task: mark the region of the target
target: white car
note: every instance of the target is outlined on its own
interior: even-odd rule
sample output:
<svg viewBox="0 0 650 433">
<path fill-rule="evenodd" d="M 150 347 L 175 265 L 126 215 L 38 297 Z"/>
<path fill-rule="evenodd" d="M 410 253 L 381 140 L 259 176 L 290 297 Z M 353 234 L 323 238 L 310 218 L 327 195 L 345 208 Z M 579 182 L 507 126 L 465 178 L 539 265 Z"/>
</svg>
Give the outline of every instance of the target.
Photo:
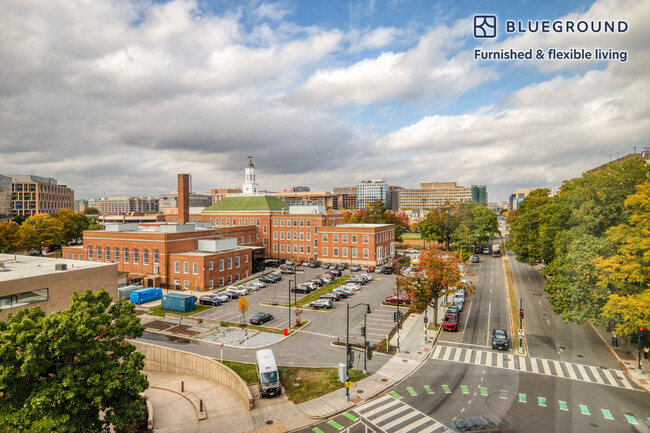
<svg viewBox="0 0 650 433">
<path fill-rule="evenodd" d="M 349 296 L 353 295 L 354 293 L 354 291 L 350 288 L 343 286 L 341 286 L 337 288 L 332 291 L 342 291 L 348 295 Z"/>
<path fill-rule="evenodd" d="M 265 287 L 267 285 L 263 282 L 258 280 L 256 280 L 249 283 L 250 284 L 255 285 L 261 288 Z"/>
<path fill-rule="evenodd" d="M 231 299 L 229 297 L 221 293 L 217 293 L 217 294 L 212 295 L 218 298 L 223 302 L 227 302 Z"/>
<path fill-rule="evenodd" d="M 234 286 L 233 286 L 226 288 L 226 291 L 236 292 L 237 293 L 241 296 L 244 296 L 248 294 L 248 289 Z"/>
<path fill-rule="evenodd" d="M 373 280 L 373 276 L 369 274 L 361 274 L 358 276 L 368 281 L 369 281 Z"/>
<path fill-rule="evenodd" d="M 348 283 L 342 287 L 349 288 L 354 291 L 359 291 L 361 287 L 359 284 L 352 283 Z"/>
<path fill-rule="evenodd" d="M 311 282 L 305 282 L 304 284 L 311 288 L 313 290 L 315 290 L 319 287 L 316 284 L 310 281 Z"/>
<path fill-rule="evenodd" d="M 418 250 L 411 248 L 410 248 L 406 250 L 406 253 L 409 254 L 417 254 L 418 252 Z"/>
</svg>

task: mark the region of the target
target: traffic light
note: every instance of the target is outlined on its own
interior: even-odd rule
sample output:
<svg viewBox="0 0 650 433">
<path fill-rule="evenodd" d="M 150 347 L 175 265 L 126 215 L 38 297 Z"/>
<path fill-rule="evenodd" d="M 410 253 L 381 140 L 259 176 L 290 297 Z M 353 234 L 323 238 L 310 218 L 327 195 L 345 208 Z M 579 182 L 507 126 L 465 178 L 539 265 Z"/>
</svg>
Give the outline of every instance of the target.
<svg viewBox="0 0 650 433">
<path fill-rule="evenodd" d="M 369 343 L 367 341 L 366 343 L 366 354 L 367 360 L 372 360 L 372 355 L 373 357 L 372 350 L 372 349 Z"/>
<path fill-rule="evenodd" d="M 354 360 L 354 353 L 351 348 L 348 348 L 347 357 L 347 365 L 348 371 L 352 369 L 353 368 Z"/>
<path fill-rule="evenodd" d="M 524 310 L 525 309 L 521 308 L 519 313 L 520 315 L 520 319 L 522 319 L 523 321 L 524 317 Z"/>
</svg>

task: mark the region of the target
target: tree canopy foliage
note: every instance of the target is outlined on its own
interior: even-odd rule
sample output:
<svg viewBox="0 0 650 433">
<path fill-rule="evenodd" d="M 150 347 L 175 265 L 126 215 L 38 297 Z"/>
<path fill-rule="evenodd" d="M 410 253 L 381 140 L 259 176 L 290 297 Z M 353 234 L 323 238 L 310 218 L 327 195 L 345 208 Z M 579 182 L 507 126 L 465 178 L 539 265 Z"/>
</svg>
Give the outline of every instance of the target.
<svg viewBox="0 0 650 433">
<path fill-rule="evenodd" d="M 395 224 L 395 239 L 398 243 L 403 241 L 403 234 L 405 230 L 410 228 L 410 223 L 408 215 L 404 212 L 397 212 L 392 210 L 388 210 L 384 202 L 378 199 L 366 205 L 364 208 L 353 213 L 344 211 L 344 223 L 351 223 L 356 224 L 360 223 L 375 224 Z"/>
<path fill-rule="evenodd" d="M 508 217 L 511 238 L 508 245 L 517 255 L 517 260 L 533 265 L 540 262 L 545 265 L 543 272 L 552 277 L 547 280 L 546 287 L 553 310 L 565 320 L 580 323 L 587 321 L 603 324 L 615 317 L 633 317 L 632 312 L 616 311 L 613 306 L 623 309 L 633 306 L 647 289 L 650 275 L 650 166 L 637 157 L 617 164 L 612 164 L 597 171 L 584 173 L 582 177 L 564 182 L 558 194 L 551 197 L 549 190 L 543 189 L 532 191 Z M 638 319 L 618 322 L 618 332 L 631 336 Z"/>
<path fill-rule="evenodd" d="M 95 294 L 88 290 L 80 294 L 74 293 L 69 309 L 52 313 L 48 316 L 38 307 L 23 309 L 14 314 L 9 313 L 6 321 L 0 323 L 0 430 L 7 431 L 68 432 L 109 431 L 111 425 L 116 432 L 132 431 L 133 421 L 143 415 L 140 394 L 149 386 L 141 371 L 144 366 L 144 357 L 125 339 L 141 337 L 144 329 L 135 315 L 134 305 L 123 299 L 112 305 L 109 293 L 102 289 Z"/>
</svg>

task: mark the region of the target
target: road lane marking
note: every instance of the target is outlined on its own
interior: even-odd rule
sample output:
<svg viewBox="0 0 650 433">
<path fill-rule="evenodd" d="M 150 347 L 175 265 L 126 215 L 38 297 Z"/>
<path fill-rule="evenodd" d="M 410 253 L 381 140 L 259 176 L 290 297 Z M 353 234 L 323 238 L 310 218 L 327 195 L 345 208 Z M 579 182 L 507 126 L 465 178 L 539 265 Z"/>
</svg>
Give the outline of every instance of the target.
<svg viewBox="0 0 650 433">
<path fill-rule="evenodd" d="M 582 404 L 579 404 L 580 410 L 580 412 L 584 415 L 591 415 L 587 406 Z"/>
<path fill-rule="evenodd" d="M 468 318 L 469 320 L 472 304 L 471 300 L 470 303 L 470 307 L 468 312 L 467 313 L 466 318 L 462 335 L 464 338 L 465 331 L 467 328 Z"/>
<path fill-rule="evenodd" d="M 342 414 L 349 419 L 355 422 L 359 419 L 358 418 L 352 414 L 346 412 L 346 413 Z"/>
<path fill-rule="evenodd" d="M 639 424 L 635 417 L 631 416 L 626 413 L 624 415 L 628 423 L 635 425 L 639 425 Z"/>
<path fill-rule="evenodd" d="M 542 397 L 538 397 L 538 406 L 545 407 L 547 407 L 546 400 L 546 398 Z"/>
<path fill-rule="evenodd" d="M 486 387 L 480 387 L 480 392 L 481 396 L 488 396 L 488 392 Z"/>
<path fill-rule="evenodd" d="M 601 384 L 605 384 L 603 380 L 598 372 L 598 369 L 592 366 L 587 366 L 590 370 L 598 383 Z"/>
<path fill-rule="evenodd" d="M 445 393 L 451 393 L 451 391 L 448 385 L 442 385 L 442 387 Z"/>
<path fill-rule="evenodd" d="M 429 394 L 434 394 L 434 392 L 429 385 L 425 385 L 424 387 L 425 391 Z"/>
<path fill-rule="evenodd" d="M 333 427 L 339 430 L 343 429 L 343 426 L 335 421 L 333 420 L 331 420 L 326 423 Z"/>
<path fill-rule="evenodd" d="M 610 420 L 614 420 L 614 418 L 611 413 L 611 411 L 604 409 L 601 408 L 601 412 L 602 412 L 604 418 Z"/>
<path fill-rule="evenodd" d="M 316 427 L 312 430 L 316 433 L 324 433 L 323 430 L 319 429 L 321 428 Z"/>
<path fill-rule="evenodd" d="M 391 391 L 387 394 L 389 394 L 395 398 L 398 399 L 402 399 L 403 397 L 396 392 L 395 391 Z"/>
<path fill-rule="evenodd" d="M 564 401 L 558 401 L 559 406 L 560 410 L 568 411 L 568 407 L 566 402 Z"/>
<path fill-rule="evenodd" d="M 504 390 L 503 389 L 500 393 L 500 398 L 503 399 L 507 399 L 508 391 Z"/>
<path fill-rule="evenodd" d="M 490 326 L 491 308 L 491 302 L 489 302 L 489 304 L 487 326 L 488 324 L 487 329 L 491 329 Z M 486 346 L 489 346 L 489 341 L 490 337 L 489 332 L 487 338 L 486 342 Z"/>
<path fill-rule="evenodd" d="M 411 387 L 408 387 L 406 388 L 410 395 L 413 396 L 417 396 L 417 394 L 415 390 Z"/>
<path fill-rule="evenodd" d="M 461 385 L 461 390 L 463 394 L 469 394 L 469 391 L 468 386 L 464 385 Z"/>
<path fill-rule="evenodd" d="M 519 393 L 518 396 L 519 402 L 522 403 L 527 403 L 527 399 L 526 394 Z"/>
</svg>

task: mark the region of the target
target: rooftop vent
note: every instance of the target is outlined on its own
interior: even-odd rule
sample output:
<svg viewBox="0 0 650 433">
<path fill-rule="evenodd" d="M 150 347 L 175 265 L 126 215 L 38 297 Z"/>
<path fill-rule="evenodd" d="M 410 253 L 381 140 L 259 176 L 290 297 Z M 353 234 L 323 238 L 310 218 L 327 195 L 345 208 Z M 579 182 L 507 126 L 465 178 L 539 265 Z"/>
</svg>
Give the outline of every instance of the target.
<svg viewBox="0 0 650 433">
<path fill-rule="evenodd" d="M 63 263 L 59 263 L 55 264 L 55 270 L 62 271 L 68 270 L 67 269 L 67 264 Z"/>
</svg>

